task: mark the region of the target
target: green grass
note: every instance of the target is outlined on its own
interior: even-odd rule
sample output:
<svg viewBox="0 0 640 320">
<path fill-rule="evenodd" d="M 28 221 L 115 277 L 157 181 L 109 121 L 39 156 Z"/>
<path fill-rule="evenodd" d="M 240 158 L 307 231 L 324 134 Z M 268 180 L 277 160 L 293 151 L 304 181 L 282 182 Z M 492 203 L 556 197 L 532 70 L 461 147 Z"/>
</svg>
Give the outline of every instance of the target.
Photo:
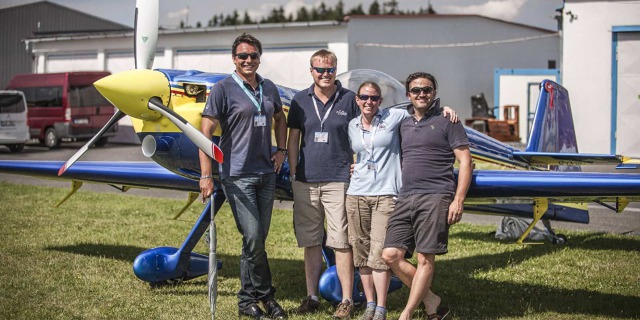
<svg viewBox="0 0 640 320">
<path fill-rule="evenodd" d="M 132 263 L 138 253 L 156 246 L 179 246 L 197 218 L 202 206 L 195 203 L 178 221 L 169 219 L 183 206 L 183 201 L 86 192 L 80 191 L 58 209 L 52 206 L 68 192 L 64 189 L 16 185 L 0 182 L 1 221 L 0 226 L 0 319 L 209 319 L 206 277 L 201 277 L 176 286 L 153 288 L 136 278 L 132 270 Z M 628 319 L 640 317 L 640 237 L 568 231 L 569 243 L 561 246 L 541 245 L 518 246 L 495 240 L 490 234 L 496 227 L 459 224 L 452 228 L 449 254 L 437 258 L 434 290 L 453 311 L 453 319 Z M 275 210 L 267 247 L 278 299 L 287 310 L 293 309 L 305 295 L 302 250 L 296 247 L 290 211 Z M 218 319 L 237 318 L 236 293 L 239 286 L 238 269 L 240 238 L 226 204 L 216 218 L 218 229 L 218 254 L 225 265 L 219 274 Z M 404 288 L 389 296 L 390 320 L 398 316 L 408 296 L 408 290 Z M 324 301 L 322 312 L 307 319 L 330 318 L 332 307 Z M 201 242 L 195 251 L 207 254 L 207 247 Z"/>
</svg>

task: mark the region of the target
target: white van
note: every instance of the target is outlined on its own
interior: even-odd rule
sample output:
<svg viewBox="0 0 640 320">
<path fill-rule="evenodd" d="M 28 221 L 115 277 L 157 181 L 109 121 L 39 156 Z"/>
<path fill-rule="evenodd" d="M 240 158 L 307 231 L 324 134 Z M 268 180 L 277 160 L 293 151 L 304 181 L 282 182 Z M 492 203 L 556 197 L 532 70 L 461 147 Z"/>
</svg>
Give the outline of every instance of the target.
<svg viewBox="0 0 640 320">
<path fill-rule="evenodd" d="M 5 145 L 13 152 L 21 152 L 26 142 L 30 139 L 29 128 L 27 122 L 27 106 L 25 96 L 21 91 L 9 90 L 0 90 L 0 145 Z"/>
</svg>

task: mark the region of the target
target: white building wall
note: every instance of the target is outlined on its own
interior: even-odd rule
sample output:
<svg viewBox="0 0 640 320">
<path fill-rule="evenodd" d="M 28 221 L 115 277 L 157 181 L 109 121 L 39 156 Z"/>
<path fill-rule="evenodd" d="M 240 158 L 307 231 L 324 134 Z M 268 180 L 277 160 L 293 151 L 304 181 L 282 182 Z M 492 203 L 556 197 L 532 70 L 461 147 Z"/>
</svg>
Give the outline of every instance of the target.
<svg viewBox="0 0 640 320">
<path fill-rule="evenodd" d="M 612 130 L 611 126 L 612 108 L 612 26 L 640 25 L 640 1 L 588 1 L 566 0 L 564 9 L 562 70 L 563 76 L 563 84 L 569 91 L 578 141 L 579 151 L 585 153 L 610 153 Z M 575 18 L 571 22 L 571 14 Z"/>
<path fill-rule="evenodd" d="M 353 69 L 363 68 L 380 70 L 403 82 L 409 74 L 416 71 L 425 71 L 433 74 L 439 83 L 438 94 L 444 104 L 454 107 L 463 119 L 471 117 L 471 96 L 483 92 L 490 107 L 494 106 L 493 89 L 494 68 L 546 69 L 550 60 L 559 61 L 559 37 L 549 31 L 476 16 L 437 16 L 407 16 L 402 18 L 376 17 L 353 17 L 349 23 L 349 67 Z M 477 44 L 505 40 L 514 40 L 538 36 L 548 36 L 535 40 L 525 40 L 502 44 Z M 419 48 L 426 45 L 458 45 L 455 47 L 433 48 Z M 395 45 L 404 47 L 387 47 L 383 45 Z M 370 43 L 384 46 L 369 46 Z"/>
</svg>

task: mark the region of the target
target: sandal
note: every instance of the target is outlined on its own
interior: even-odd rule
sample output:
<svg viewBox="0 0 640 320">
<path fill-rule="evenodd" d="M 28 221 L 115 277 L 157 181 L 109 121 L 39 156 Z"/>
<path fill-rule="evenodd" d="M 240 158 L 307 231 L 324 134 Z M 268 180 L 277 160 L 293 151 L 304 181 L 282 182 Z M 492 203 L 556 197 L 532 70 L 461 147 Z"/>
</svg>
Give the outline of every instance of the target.
<svg viewBox="0 0 640 320">
<path fill-rule="evenodd" d="M 427 315 L 426 320 L 443 320 L 447 317 L 450 312 L 450 309 L 446 307 L 439 307 L 437 310 L 437 312 L 432 314 Z"/>
</svg>

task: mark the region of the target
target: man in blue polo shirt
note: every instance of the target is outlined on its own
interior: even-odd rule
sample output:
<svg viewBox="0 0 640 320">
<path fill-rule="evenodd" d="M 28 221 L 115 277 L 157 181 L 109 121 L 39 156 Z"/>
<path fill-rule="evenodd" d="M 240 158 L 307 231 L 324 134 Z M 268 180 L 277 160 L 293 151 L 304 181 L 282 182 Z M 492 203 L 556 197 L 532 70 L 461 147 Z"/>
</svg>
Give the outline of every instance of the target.
<svg viewBox="0 0 640 320">
<path fill-rule="evenodd" d="M 389 218 L 383 252 L 383 259 L 395 274 L 411 289 L 407 303 L 399 319 L 409 320 L 420 303 L 424 303 L 428 319 L 442 319 L 448 315 L 448 309 L 440 306 L 441 298 L 432 292 L 430 288 L 434 273 L 435 255 L 447 253 L 449 226 L 460 221 L 463 210 L 463 204 L 471 180 L 472 164 L 467 135 L 461 123 L 452 123 L 440 115 L 439 101 L 436 97 L 437 83 L 435 77 L 428 73 L 418 72 L 409 75 L 405 83 L 408 97 L 412 104 L 409 108 L 410 116 L 400 124 L 402 164 L 402 185 L 393 215 Z M 417 253 L 417 268 L 406 259 L 415 249 Z M 454 175 L 453 166 L 457 158 L 459 165 L 459 170 L 457 182 Z"/>
<path fill-rule="evenodd" d="M 279 172 L 285 158 L 286 130 L 286 122 L 278 90 L 274 83 L 257 75 L 262 49 L 260 41 L 245 32 L 234 41 L 232 48 L 232 58 L 236 68 L 231 76 L 217 82 L 212 89 L 203 112 L 201 130 L 206 136 L 211 136 L 219 125 L 222 131 L 220 147 L 224 155 L 224 162 L 218 167 L 223 188 L 232 210 L 238 229 L 242 235 L 242 254 L 240 260 L 240 273 L 241 287 L 237 295 L 238 299 L 239 315 L 260 319 L 266 317 L 274 319 L 285 319 L 286 314 L 274 297 L 276 291 L 272 284 L 271 273 L 265 249 L 265 243 L 269 230 L 275 191 L 275 172 Z M 213 191 L 212 172 L 212 160 L 204 152 L 200 151 L 201 180 L 200 187 L 204 199 L 210 197 Z M 278 149 L 275 153 L 271 152 L 271 134 L 272 120 Z M 264 304 L 266 315 L 258 305 L 259 300 Z"/>
<path fill-rule="evenodd" d="M 359 111 L 355 101 L 355 94 L 341 85 L 336 79 L 337 56 L 330 51 L 323 49 L 313 54 L 310 60 L 310 72 L 315 82 L 309 89 L 298 92 L 292 100 L 288 118 L 289 136 L 288 145 L 289 159 L 294 197 L 294 227 L 298 245 L 304 248 L 304 258 L 307 295 L 295 313 L 305 314 L 317 311 L 319 307 L 318 284 L 322 268 L 322 248 L 325 216 L 327 221 L 326 246 L 335 250 L 336 267 L 344 297 L 333 317 L 337 319 L 343 319 L 351 316 L 353 309 L 352 297 L 354 273 L 352 253 L 348 240 L 345 202 L 350 176 L 350 166 L 353 162 L 353 156 L 348 137 L 348 122 L 357 116 Z"/>
</svg>

